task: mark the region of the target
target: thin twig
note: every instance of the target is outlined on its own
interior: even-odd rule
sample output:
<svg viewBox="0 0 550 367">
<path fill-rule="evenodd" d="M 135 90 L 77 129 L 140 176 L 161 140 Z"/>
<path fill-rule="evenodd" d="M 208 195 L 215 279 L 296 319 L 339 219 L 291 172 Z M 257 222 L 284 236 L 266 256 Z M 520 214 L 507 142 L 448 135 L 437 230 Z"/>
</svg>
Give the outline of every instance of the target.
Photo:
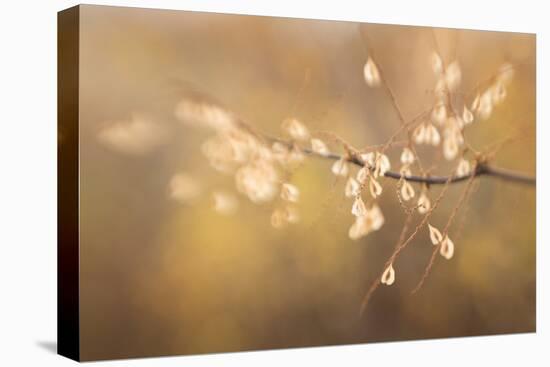
<svg viewBox="0 0 550 367">
<path fill-rule="evenodd" d="M 449 228 L 457 213 L 460 208 L 465 202 L 468 196 L 473 184 L 475 180 L 475 176 L 471 176 L 469 179 L 467 184 L 463 191 L 461 196 L 453 209 L 448 221 L 443 231 L 443 239 L 447 236 Z M 436 259 L 437 254 L 442 246 L 441 242 L 434 246 L 433 250 L 428 264 L 425 269 L 423 274 L 420 280 L 416 286 L 411 293 L 414 294 L 418 292 L 422 287 L 430 273 L 432 269 Z"/>
<path fill-rule="evenodd" d="M 385 269 L 396 260 L 399 255 L 412 241 L 427 222 L 432 214 L 439 205 L 449 187 L 450 178 L 445 184 L 432 206 L 417 225 L 412 233 L 405 240 L 405 236 L 410 222 L 406 223 L 402 231 L 398 242 L 392 254 L 384 266 Z M 373 283 L 364 298 L 360 310 L 361 317 L 364 313 L 372 295 L 381 283 L 382 273 Z M 408 215 L 412 217 L 412 211 Z"/>
<path fill-rule="evenodd" d="M 404 225 L 402 229 L 398 240 L 395 247 L 394 252 L 385 265 L 383 271 L 395 260 L 394 254 L 398 251 L 405 238 L 405 236 L 410 226 L 413 217 L 413 213 L 412 211 L 407 214 Z M 373 293 L 374 293 L 381 283 L 381 279 L 382 275 L 379 275 L 374 281 L 365 295 L 361 304 L 359 315 L 361 316 L 363 315 Z"/>
</svg>

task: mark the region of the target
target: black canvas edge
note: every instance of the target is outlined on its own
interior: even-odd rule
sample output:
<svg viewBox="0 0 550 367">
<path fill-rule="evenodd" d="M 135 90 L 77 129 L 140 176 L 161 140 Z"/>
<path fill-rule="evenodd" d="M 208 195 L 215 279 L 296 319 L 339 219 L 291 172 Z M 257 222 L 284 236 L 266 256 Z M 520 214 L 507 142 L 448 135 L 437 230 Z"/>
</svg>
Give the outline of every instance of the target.
<svg viewBox="0 0 550 367">
<path fill-rule="evenodd" d="M 57 184 L 58 223 L 57 228 L 58 239 L 57 248 L 57 353 L 68 358 L 79 361 L 80 357 L 79 296 L 79 33 L 80 6 L 76 6 L 71 8 L 58 12 L 57 21 L 58 26 L 57 41 L 58 46 L 57 55 L 57 75 L 58 150 L 57 161 L 58 165 Z"/>
</svg>

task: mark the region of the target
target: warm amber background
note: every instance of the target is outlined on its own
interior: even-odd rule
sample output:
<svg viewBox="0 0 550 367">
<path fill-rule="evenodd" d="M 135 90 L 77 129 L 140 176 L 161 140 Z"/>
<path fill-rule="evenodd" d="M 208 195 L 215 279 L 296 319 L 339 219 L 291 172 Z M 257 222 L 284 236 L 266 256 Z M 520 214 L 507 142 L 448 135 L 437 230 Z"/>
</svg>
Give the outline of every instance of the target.
<svg viewBox="0 0 550 367">
<path fill-rule="evenodd" d="M 452 261 L 439 260 L 421 293 L 410 296 L 432 251 L 425 229 L 395 263 L 397 283 L 377 290 L 364 319 L 357 317 L 361 299 L 393 248 L 404 218 L 393 192 L 394 181 L 386 181 L 381 206 L 387 220 L 383 229 L 355 243 L 346 237 L 352 220 L 349 201 L 343 199 L 343 182 L 333 182 L 327 161 L 309 161 L 291 180 L 302 190 L 302 223 L 279 232 L 269 225 L 270 205 L 257 206 L 242 198 L 237 216 L 216 215 L 207 194 L 192 206 L 178 204 L 167 197 L 167 184 L 174 173 L 187 170 L 202 180 L 205 192 L 220 188 L 234 191 L 233 179 L 214 172 L 199 151 L 206 134 L 182 125 L 172 116 L 175 105 L 189 85 L 215 97 L 260 130 L 277 135 L 282 119 L 294 113 L 314 131 L 331 130 L 357 146 L 384 142 L 400 124 L 383 89 L 368 89 L 361 76 L 366 57 L 356 23 L 85 6 L 81 14 L 81 175 L 80 179 L 81 341 L 83 359 L 213 352 L 534 331 L 535 327 L 535 190 L 484 178 L 472 199 L 463 231 L 455 236 L 456 253 Z M 457 56 L 463 71 L 463 93 L 497 70 L 503 62 L 519 64 L 507 98 L 488 121 L 477 122 L 467 131 L 470 143 L 480 148 L 518 129 L 527 130 L 526 137 L 500 150 L 496 164 L 535 174 L 535 35 L 439 29 L 435 31 L 445 61 Z M 429 90 L 435 82 L 428 60 L 434 43 L 431 28 L 373 25 L 363 25 L 406 117 L 411 118 L 431 104 Z M 146 114 L 170 134 L 164 145 L 148 154 L 133 156 L 115 152 L 99 142 L 97 133 L 112 120 L 128 119 L 132 113 Z M 455 185 L 431 222 L 444 225 L 462 185 Z M 306 68 L 312 77 L 304 92 L 297 96 Z M 398 149 L 390 157 L 396 163 Z"/>
</svg>

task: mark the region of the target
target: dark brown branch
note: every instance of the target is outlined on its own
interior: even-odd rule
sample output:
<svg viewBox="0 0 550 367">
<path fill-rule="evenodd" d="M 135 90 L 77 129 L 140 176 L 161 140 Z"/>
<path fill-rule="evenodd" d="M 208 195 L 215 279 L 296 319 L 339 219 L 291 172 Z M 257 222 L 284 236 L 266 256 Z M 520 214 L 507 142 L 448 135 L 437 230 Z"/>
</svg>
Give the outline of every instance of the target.
<svg viewBox="0 0 550 367">
<path fill-rule="evenodd" d="M 530 176 L 510 170 L 487 165 L 484 166 L 482 166 L 485 172 L 484 174 L 487 175 L 496 177 L 506 181 L 512 181 L 518 183 L 520 183 L 532 185 L 536 185 L 536 177 Z"/>
<path fill-rule="evenodd" d="M 506 169 L 496 167 L 482 163 L 478 163 L 476 167 L 475 171 L 468 175 L 462 176 L 454 176 L 450 178 L 447 176 L 418 176 L 414 175 L 402 177 L 401 173 L 391 171 L 387 171 L 384 176 L 394 179 L 404 179 L 409 182 L 424 183 L 428 185 L 439 185 L 446 184 L 448 180 L 450 184 L 468 180 L 472 176 L 488 176 L 493 177 L 510 182 L 535 186 L 536 184 L 536 177 L 526 175 L 522 173 Z M 341 160 L 343 156 L 333 153 L 323 155 L 306 148 L 302 150 L 305 154 L 322 158 L 334 160 Z M 364 163 L 357 157 L 350 157 L 346 160 L 360 167 L 364 167 Z M 288 144 L 289 142 L 279 141 Z"/>
</svg>

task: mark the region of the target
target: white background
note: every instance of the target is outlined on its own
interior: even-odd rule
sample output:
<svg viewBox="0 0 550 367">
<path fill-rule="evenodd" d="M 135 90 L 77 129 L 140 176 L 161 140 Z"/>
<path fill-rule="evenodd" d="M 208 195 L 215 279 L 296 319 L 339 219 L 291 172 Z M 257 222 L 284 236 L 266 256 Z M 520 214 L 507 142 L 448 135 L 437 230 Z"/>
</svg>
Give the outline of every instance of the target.
<svg viewBox="0 0 550 367">
<path fill-rule="evenodd" d="M 56 326 L 56 12 L 78 3 L 71 1 L 4 1 L 0 13 L 0 91 L 0 316 L 0 366 L 61 366 L 75 363 L 55 354 Z M 97 4 L 136 6 L 313 18 L 529 32 L 537 33 L 538 74 L 537 173 L 538 186 L 537 193 L 537 334 L 377 344 L 199 356 L 101 362 L 106 365 L 167 366 L 226 366 L 333 365 L 339 364 L 355 366 L 384 365 L 462 366 L 466 364 L 491 366 L 550 365 L 549 347 L 550 343 L 548 267 L 548 223 L 544 229 L 544 218 L 549 216 L 548 173 L 543 168 L 549 153 L 547 143 L 550 119 L 548 112 L 549 96 L 548 89 L 550 35 L 547 2 L 521 0 L 509 1 L 456 0 L 422 1 L 369 0 L 319 2 L 270 0 L 266 1 L 130 1 L 113 0 L 93 2 Z"/>
</svg>

